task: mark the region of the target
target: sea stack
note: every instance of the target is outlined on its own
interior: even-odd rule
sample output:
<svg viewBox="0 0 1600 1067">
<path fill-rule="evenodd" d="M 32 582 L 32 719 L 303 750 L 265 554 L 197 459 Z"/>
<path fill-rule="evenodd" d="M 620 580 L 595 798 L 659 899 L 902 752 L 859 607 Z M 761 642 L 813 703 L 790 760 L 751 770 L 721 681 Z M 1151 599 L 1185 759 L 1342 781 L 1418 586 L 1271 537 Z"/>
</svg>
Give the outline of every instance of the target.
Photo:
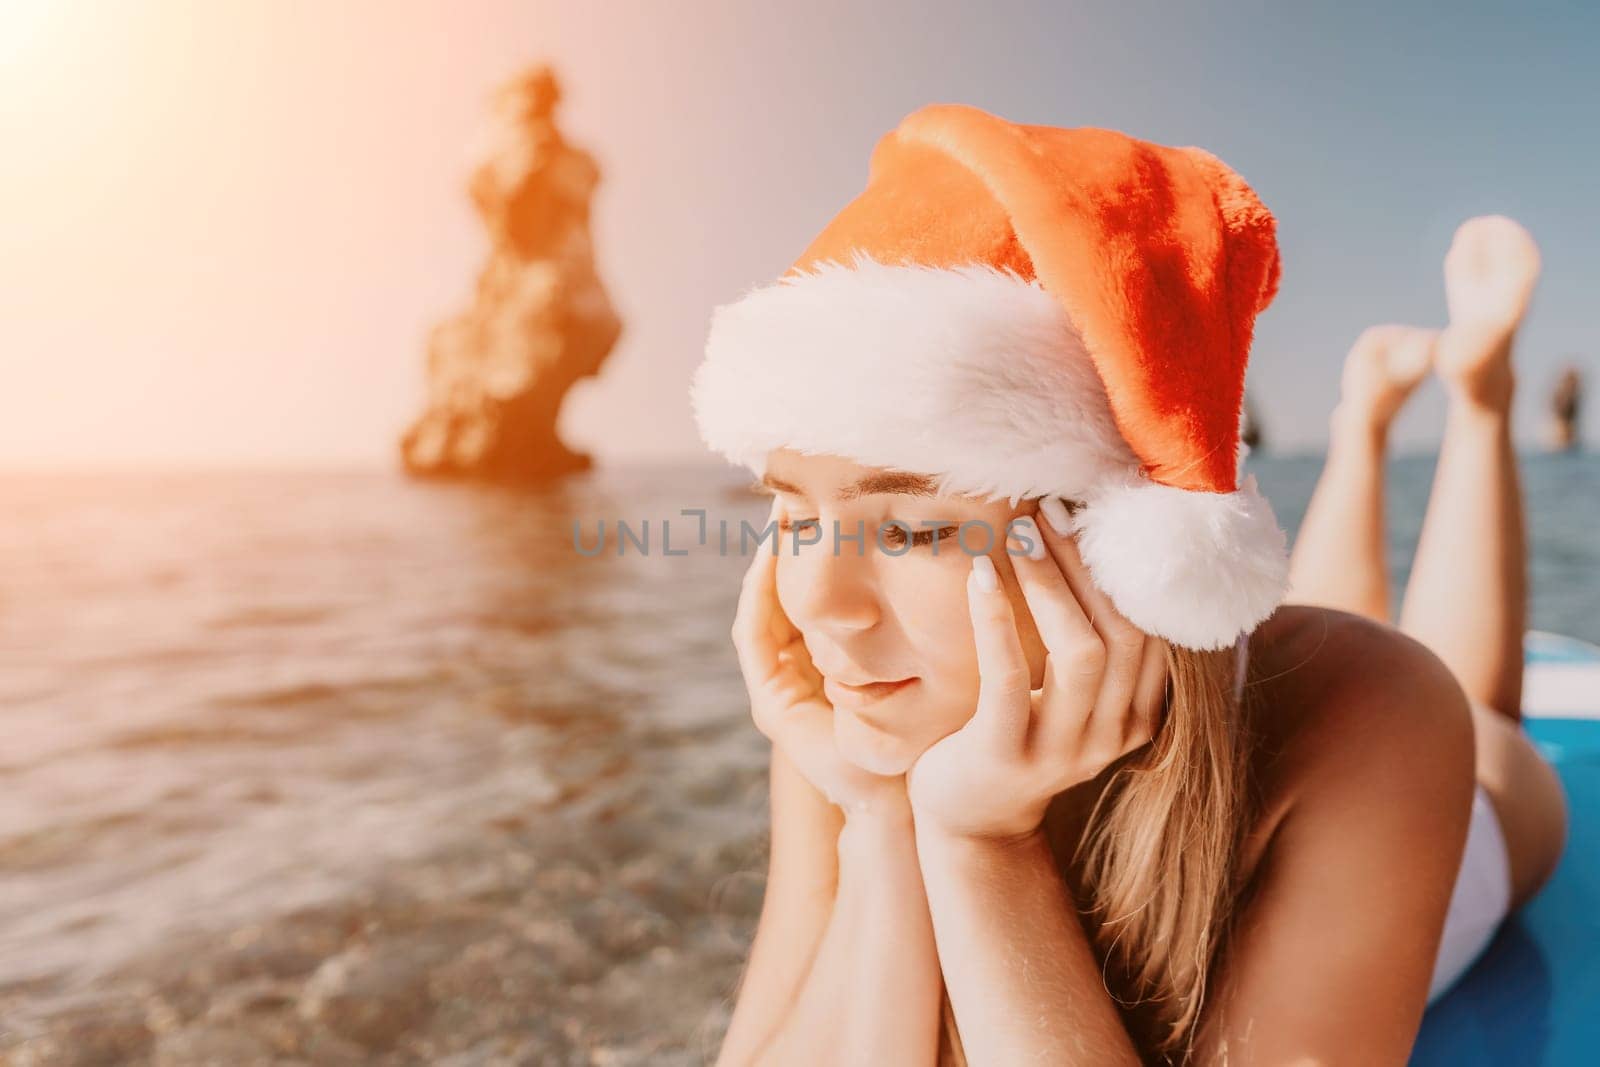
<svg viewBox="0 0 1600 1067">
<path fill-rule="evenodd" d="M 427 408 L 401 438 L 400 451 L 406 471 L 418 476 L 533 485 L 591 467 L 591 457 L 568 448 L 557 436 L 556 425 L 563 399 L 577 379 L 597 374 L 622 329 L 595 271 L 589 206 L 601 173 L 591 155 L 565 141 L 554 119 L 561 92 L 552 69 L 542 64 L 501 87 L 495 95 L 487 142 L 468 189 L 488 234 L 491 246 L 470 307 L 435 326 L 427 342 Z"/>
<path fill-rule="evenodd" d="M 1553 451 L 1569 451 L 1578 449 L 1581 444 L 1579 428 L 1581 417 L 1583 385 L 1581 373 L 1576 365 L 1569 364 L 1562 369 L 1550 396 L 1546 428 L 1547 447 Z"/>
<path fill-rule="evenodd" d="M 1250 394 L 1247 390 L 1243 398 L 1241 417 L 1241 439 L 1246 448 L 1252 451 L 1261 451 L 1264 446 L 1264 431 L 1253 406 Z"/>
</svg>

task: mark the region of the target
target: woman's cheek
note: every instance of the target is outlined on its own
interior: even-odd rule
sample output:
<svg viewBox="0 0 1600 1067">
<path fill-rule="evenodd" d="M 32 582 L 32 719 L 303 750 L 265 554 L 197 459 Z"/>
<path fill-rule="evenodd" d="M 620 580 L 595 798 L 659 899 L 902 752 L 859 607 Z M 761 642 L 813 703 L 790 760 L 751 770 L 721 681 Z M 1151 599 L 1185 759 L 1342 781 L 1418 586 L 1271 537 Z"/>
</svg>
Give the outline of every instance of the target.
<svg viewBox="0 0 1600 1067">
<path fill-rule="evenodd" d="M 812 578 L 809 562 L 806 558 L 794 554 L 787 546 L 781 544 L 777 559 L 775 582 L 775 587 L 778 603 L 788 617 L 798 625 L 802 618 L 798 613 L 804 601 L 804 592 Z M 771 551 L 763 547 L 759 551 Z"/>
<path fill-rule="evenodd" d="M 971 570 L 970 556 L 960 555 L 962 570 L 946 575 L 927 574 L 906 593 L 900 617 L 905 621 L 905 631 L 924 670 L 916 726 L 920 741 L 928 746 L 964 725 L 975 709 L 979 681 L 976 647 L 966 595 L 966 574 Z"/>
<path fill-rule="evenodd" d="M 969 611 L 966 594 L 966 580 L 971 568 L 971 558 L 956 550 L 950 558 L 933 559 L 930 550 L 923 548 L 928 558 L 899 558 L 885 561 L 881 578 L 888 605 L 913 647 L 915 659 L 931 668 L 973 646 Z"/>
</svg>

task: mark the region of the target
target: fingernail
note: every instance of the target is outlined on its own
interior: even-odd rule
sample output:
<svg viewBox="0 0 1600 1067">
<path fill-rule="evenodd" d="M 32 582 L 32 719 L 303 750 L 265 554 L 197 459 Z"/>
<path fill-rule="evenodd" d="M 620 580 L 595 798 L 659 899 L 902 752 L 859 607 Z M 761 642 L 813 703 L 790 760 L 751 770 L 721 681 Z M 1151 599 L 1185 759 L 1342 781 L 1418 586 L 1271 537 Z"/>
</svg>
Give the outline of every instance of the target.
<svg viewBox="0 0 1600 1067">
<path fill-rule="evenodd" d="M 1031 517 L 1020 517 L 1013 524 L 1013 538 L 1018 539 L 1020 548 L 1020 540 L 1026 538 L 1029 543 L 1029 547 L 1025 554 L 1033 560 L 1041 560 L 1045 558 L 1047 551 L 1043 538 L 1037 525 Z"/>
<path fill-rule="evenodd" d="M 1071 535 L 1071 520 L 1062 500 L 1056 496 L 1044 496 L 1040 502 L 1039 509 L 1045 516 L 1052 529 L 1063 538 Z"/>
<path fill-rule="evenodd" d="M 992 560 L 987 555 L 979 554 L 973 557 L 973 572 L 980 588 L 987 592 L 994 592 L 999 588 L 998 576 Z"/>
</svg>

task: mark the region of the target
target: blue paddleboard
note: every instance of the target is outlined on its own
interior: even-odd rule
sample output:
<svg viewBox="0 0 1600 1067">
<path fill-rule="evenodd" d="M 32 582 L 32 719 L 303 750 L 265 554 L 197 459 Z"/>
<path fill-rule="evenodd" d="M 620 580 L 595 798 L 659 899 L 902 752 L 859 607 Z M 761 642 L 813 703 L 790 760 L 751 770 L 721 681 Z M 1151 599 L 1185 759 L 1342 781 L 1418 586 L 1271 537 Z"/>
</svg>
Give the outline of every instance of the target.
<svg viewBox="0 0 1600 1067">
<path fill-rule="evenodd" d="M 1410 1062 L 1414 1065 L 1520 1065 L 1547 1067 L 1600 1064 L 1600 648 L 1575 638 L 1531 630 L 1525 637 L 1524 724 L 1529 736 L 1561 774 L 1571 808 L 1570 836 L 1559 866 L 1541 892 L 1508 917 L 1484 953 L 1427 1012 Z"/>
</svg>

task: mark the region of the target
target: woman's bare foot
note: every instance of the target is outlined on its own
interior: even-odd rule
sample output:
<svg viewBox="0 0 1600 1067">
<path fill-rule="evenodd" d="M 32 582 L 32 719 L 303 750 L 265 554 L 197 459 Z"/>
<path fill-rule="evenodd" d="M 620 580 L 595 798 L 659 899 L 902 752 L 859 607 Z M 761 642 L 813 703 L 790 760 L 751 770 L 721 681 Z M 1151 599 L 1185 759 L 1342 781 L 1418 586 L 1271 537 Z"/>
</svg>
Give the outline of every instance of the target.
<svg viewBox="0 0 1600 1067">
<path fill-rule="evenodd" d="M 1382 325 L 1369 328 L 1360 335 L 1348 353 L 1342 371 L 1341 396 L 1334 420 L 1350 431 L 1358 431 L 1382 438 L 1394 416 L 1431 367 L 1439 330 L 1402 325 Z"/>
<path fill-rule="evenodd" d="M 1444 261 L 1445 289 L 1451 322 L 1440 338 L 1435 364 L 1453 398 L 1482 407 L 1505 409 L 1510 402 L 1515 380 L 1510 357 L 1514 335 L 1525 314 L 1540 273 L 1541 262 L 1538 247 L 1524 227 L 1504 216 L 1483 216 L 1467 220 L 1458 229 Z"/>
</svg>

